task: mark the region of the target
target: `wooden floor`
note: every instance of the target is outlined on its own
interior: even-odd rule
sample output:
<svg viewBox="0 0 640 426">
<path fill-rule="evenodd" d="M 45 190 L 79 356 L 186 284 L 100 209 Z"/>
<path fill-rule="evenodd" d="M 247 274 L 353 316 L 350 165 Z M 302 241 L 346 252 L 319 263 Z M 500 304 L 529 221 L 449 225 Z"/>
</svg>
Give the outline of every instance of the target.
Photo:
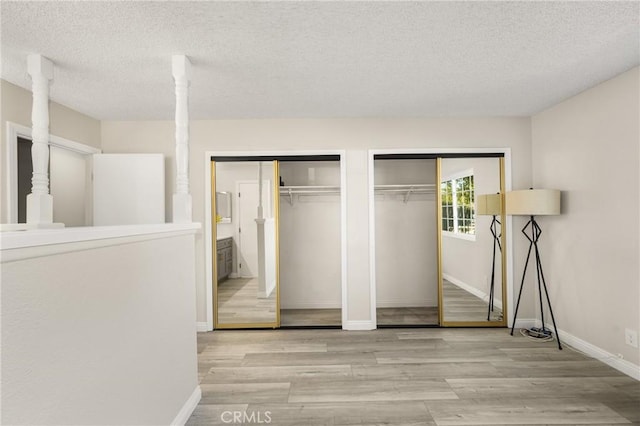
<svg viewBox="0 0 640 426">
<path fill-rule="evenodd" d="M 228 279 L 218 284 L 218 323 L 223 324 L 264 323 L 272 323 L 276 321 L 276 293 L 274 290 L 269 298 L 258 298 L 258 278 L 235 278 L 233 279 Z"/>
<path fill-rule="evenodd" d="M 488 307 L 488 301 L 485 301 L 448 281 L 449 280 L 443 279 L 443 303 L 444 307 L 443 312 L 445 321 L 487 321 L 487 316 L 490 312 L 489 320 L 492 321 L 500 321 L 502 318 L 502 310 L 494 304 L 494 310 L 489 312 Z"/>
<path fill-rule="evenodd" d="M 418 307 L 396 308 L 382 308 L 378 307 L 376 310 L 377 324 L 380 325 L 392 325 L 396 326 L 409 325 L 437 325 L 439 324 L 437 307 Z"/>
<path fill-rule="evenodd" d="M 218 298 L 219 302 L 218 323 L 223 324 L 241 324 L 272 323 L 276 321 L 276 295 L 275 291 L 266 299 L 258 298 L 258 283 L 257 278 L 236 278 L 225 280 L 218 285 Z M 487 320 L 488 305 L 485 301 L 443 279 L 444 318 L 448 321 L 483 321 Z M 377 324 L 384 326 L 427 325 L 438 325 L 438 307 L 403 307 L 401 308 L 377 308 Z M 341 326 L 341 309 L 281 309 L 281 326 Z M 500 320 L 503 312 L 496 306 L 491 314 L 491 320 Z"/>
<path fill-rule="evenodd" d="M 379 326 L 390 325 L 398 326 L 407 325 L 438 325 L 438 311 L 437 307 L 411 307 L 407 308 L 377 308 L 377 323 Z M 281 309 L 281 326 L 287 327 L 292 326 L 339 326 L 342 324 L 341 313 L 341 309 Z"/>
<path fill-rule="evenodd" d="M 199 368 L 202 398 L 187 425 L 259 424 L 302 426 L 307 425 L 545 425 L 556 424 L 587 425 L 640 424 L 640 383 L 598 361 L 587 357 L 567 347 L 560 352 L 553 342 L 539 342 L 520 336 L 510 336 L 507 329 L 384 329 L 372 331 L 312 330 L 274 330 L 218 331 L 198 334 Z M 247 421 L 233 423 L 233 415 Z"/>
</svg>

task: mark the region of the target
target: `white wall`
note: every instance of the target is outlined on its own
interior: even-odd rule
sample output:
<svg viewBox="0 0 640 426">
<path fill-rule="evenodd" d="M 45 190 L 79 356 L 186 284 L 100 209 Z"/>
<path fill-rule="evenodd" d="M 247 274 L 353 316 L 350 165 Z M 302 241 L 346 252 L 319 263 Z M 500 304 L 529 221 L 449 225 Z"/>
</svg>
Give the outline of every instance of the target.
<svg viewBox="0 0 640 426">
<path fill-rule="evenodd" d="M 636 366 L 640 365 L 640 351 L 625 344 L 625 327 L 640 331 L 639 170 L 639 83 L 640 73 L 637 67 L 532 117 L 534 187 L 560 189 L 562 193 L 562 215 L 538 218 L 543 234 L 540 241 L 543 266 L 558 328 L 612 354 L 619 354 Z"/>
<path fill-rule="evenodd" d="M 6 184 L 8 177 L 7 158 L 6 121 L 8 121 L 31 128 L 32 93 L 24 89 L 0 79 L 0 109 L 1 113 L 0 126 L 0 139 L 1 143 L 0 150 L 0 179 L 2 183 L 0 187 L 0 223 L 7 223 L 9 217 Z M 49 105 L 50 125 L 50 134 L 97 148 L 101 148 L 101 123 L 97 120 L 51 101 Z M 54 209 L 56 209 L 56 202 L 54 197 Z"/>
<path fill-rule="evenodd" d="M 421 119 L 276 119 L 254 120 L 210 120 L 192 121 L 190 125 L 190 178 L 193 203 L 194 220 L 202 223 L 210 194 L 204 194 L 205 178 L 205 151 L 255 151 L 336 149 L 346 151 L 347 210 L 347 298 L 349 305 L 347 316 L 349 321 L 371 321 L 369 262 L 368 183 L 368 150 L 386 148 L 511 147 L 514 188 L 526 188 L 531 186 L 531 131 L 529 118 L 427 118 Z M 163 152 L 171 160 L 174 156 L 174 123 L 170 121 L 143 122 L 121 121 L 103 121 L 102 126 L 102 147 L 104 152 Z M 205 283 L 204 238 L 199 238 L 197 242 L 198 321 L 206 322 L 206 302 Z M 523 242 L 515 242 L 514 262 L 515 271 L 519 270 L 526 254 Z M 533 315 L 533 309 L 529 309 L 530 299 L 526 299 L 520 314 L 523 319 Z M 167 182 L 173 182 L 173 177 L 167 176 Z"/>
<path fill-rule="evenodd" d="M 2 424 L 20 424 L 59 425 L 63 424 L 166 425 L 171 423 L 198 387 L 195 320 L 194 235 L 170 233 L 144 241 L 127 237 L 102 240 L 102 246 L 87 247 L 88 241 L 2 251 Z M 61 233 L 75 232 L 70 228 Z"/>
<path fill-rule="evenodd" d="M 286 309 L 325 308 L 341 308 L 341 245 L 340 194 L 293 196 L 293 205 L 289 201 L 289 196 L 280 196 L 280 276 L 281 308 Z M 322 185 L 340 186 L 340 162 L 331 162 L 280 162 L 280 173 L 286 186 Z M 311 167 L 313 179 L 309 179 Z"/>
<path fill-rule="evenodd" d="M 443 234 L 442 249 L 443 274 L 447 276 L 454 284 L 458 284 L 475 294 L 488 300 L 493 250 L 493 237 L 490 231 L 492 216 L 477 215 L 475 241 L 457 238 L 446 233 Z M 441 179 L 447 181 L 447 177 L 463 171 L 473 170 L 475 191 L 476 196 L 482 194 L 495 194 L 500 192 L 500 160 L 496 158 L 447 158 L 442 160 Z M 496 252 L 495 302 L 500 306 L 502 297 L 501 288 L 501 270 L 500 253 L 498 248 Z M 514 276 L 518 276 L 517 272 Z"/>
<path fill-rule="evenodd" d="M 411 195 L 407 203 L 404 202 L 404 194 L 379 193 L 375 198 L 376 260 L 376 307 L 438 307 L 438 302 L 436 193 Z M 436 184 L 436 159 L 426 159 L 424 160 L 374 160 L 374 185 L 425 184 Z"/>
<path fill-rule="evenodd" d="M 54 146 L 50 146 L 50 163 L 56 166 L 50 168 L 50 192 L 56 202 L 53 211 L 53 223 L 63 223 L 67 226 L 84 226 L 92 223 L 92 200 L 90 184 L 90 166 L 88 156 Z"/>
</svg>

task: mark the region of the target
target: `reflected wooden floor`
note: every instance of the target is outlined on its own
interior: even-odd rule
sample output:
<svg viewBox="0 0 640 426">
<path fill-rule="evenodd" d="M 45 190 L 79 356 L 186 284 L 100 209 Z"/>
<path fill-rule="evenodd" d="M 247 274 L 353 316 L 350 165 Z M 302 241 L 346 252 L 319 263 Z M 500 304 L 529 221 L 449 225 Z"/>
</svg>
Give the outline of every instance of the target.
<svg viewBox="0 0 640 426">
<path fill-rule="evenodd" d="M 257 297 L 257 291 L 258 285 L 257 278 L 238 278 L 226 280 L 218 285 L 219 308 L 217 321 L 222 324 L 267 323 L 275 321 L 275 290 L 268 299 L 261 299 Z M 445 279 L 443 283 L 444 316 L 446 321 L 485 321 L 487 317 L 488 305 L 485 301 L 451 283 Z M 408 307 L 406 308 L 377 308 L 377 324 L 384 326 L 423 325 L 438 325 L 438 307 Z M 341 326 L 341 309 L 282 309 L 281 314 L 281 326 Z M 491 321 L 499 321 L 503 315 L 499 307 L 494 307 L 491 317 Z"/>
<path fill-rule="evenodd" d="M 235 278 L 225 280 L 218 285 L 218 322 L 222 324 L 265 323 L 276 322 L 276 294 L 275 289 L 272 293 L 269 298 L 258 298 L 258 278 Z"/>
<path fill-rule="evenodd" d="M 488 307 L 488 302 L 481 299 L 473 294 L 468 292 L 443 278 L 443 291 L 444 321 L 487 321 Z M 494 309 L 490 316 L 490 321 L 500 321 L 502 318 L 502 310 L 494 305 Z"/>
<path fill-rule="evenodd" d="M 640 384 L 599 361 L 586 357 L 567 346 L 561 351 L 551 342 L 540 342 L 517 335 L 511 337 L 507 329 L 382 329 L 370 331 L 316 330 L 266 330 L 220 331 L 198 334 L 198 360 L 202 398 L 187 425 L 227 425 L 235 412 L 247 421 L 234 424 L 256 424 L 258 418 L 275 425 L 547 425 L 561 424 L 586 425 L 640 424 Z"/>
</svg>

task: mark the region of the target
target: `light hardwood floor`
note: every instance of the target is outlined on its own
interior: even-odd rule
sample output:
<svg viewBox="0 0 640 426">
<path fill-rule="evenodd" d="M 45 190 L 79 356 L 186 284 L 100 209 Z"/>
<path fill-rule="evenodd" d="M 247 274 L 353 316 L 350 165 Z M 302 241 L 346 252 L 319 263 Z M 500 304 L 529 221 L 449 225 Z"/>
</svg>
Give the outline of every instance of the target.
<svg viewBox="0 0 640 426">
<path fill-rule="evenodd" d="M 499 425 L 597 424 L 602 425 L 640 423 L 640 383 L 598 361 L 587 357 L 567 347 L 560 352 L 553 342 L 539 342 L 518 335 L 511 337 L 507 329 L 386 329 L 356 332 L 337 330 L 272 330 L 218 331 L 198 334 L 199 365 L 202 399 L 187 425 L 257 424 L 260 419 L 265 425 L 267 414 L 271 425 Z M 232 424 L 234 411 L 249 421 Z"/>
<path fill-rule="evenodd" d="M 382 308 L 378 307 L 376 310 L 377 324 L 380 326 L 392 326 L 415 325 L 421 325 L 430 326 L 439 324 L 437 307 L 418 307 L 396 308 Z"/>
<path fill-rule="evenodd" d="M 225 280 L 218 285 L 218 322 L 222 324 L 270 323 L 276 322 L 276 294 L 274 290 L 269 298 L 258 298 L 258 278 L 236 278 Z"/>
<path fill-rule="evenodd" d="M 276 322 L 276 307 L 275 290 L 268 299 L 258 298 L 258 283 L 256 278 L 237 278 L 225 280 L 218 285 L 218 297 L 219 303 L 218 320 L 219 324 L 236 324 L 265 323 Z M 444 318 L 448 321 L 485 321 L 488 313 L 488 303 L 443 279 Z M 403 308 L 377 308 L 377 323 L 382 326 L 425 325 L 438 325 L 438 307 L 405 307 Z M 341 326 L 341 309 L 281 309 L 281 326 Z M 500 308 L 496 307 L 491 314 L 491 320 L 499 320 L 502 315 Z"/>
<path fill-rule="evenodd" d="M 489 314 L 488 305 L 488 301 L 485 301 L 450 282 L 443 278 L 443 303 L 444 307 L 443 312 L 445 321 L 487 321 L 487 315 Z M 502 318 L 502 311 L 494 302 L 494 309 L 490 314 L 489 321 L 500 321 Z"/>
</svg>

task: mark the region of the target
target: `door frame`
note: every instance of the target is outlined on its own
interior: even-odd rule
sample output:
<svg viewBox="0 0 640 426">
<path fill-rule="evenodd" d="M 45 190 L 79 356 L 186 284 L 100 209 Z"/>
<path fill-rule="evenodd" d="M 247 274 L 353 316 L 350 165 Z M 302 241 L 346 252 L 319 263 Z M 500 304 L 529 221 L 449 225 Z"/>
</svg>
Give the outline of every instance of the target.
<svg viewBox="0 0 640 426">
<path fill-rule="evenodd" d="M 212 236 L 213 232 L 211 196 L 212 184 L 211 157 L 258 157 L 265 156 L 269 157 L 276 156 L 286 157 L 290 156 L 311 157 L 315 156 L 332 155 L 339 156 L 340 170 L 340 181 L 341 191 L 340 195 L 341 209 L 341 289 L 342 303 L 341 312 L 343 329 L 347 321 L 348 304 L 347 295 L 347 213 L 346 207 L 347 195 L 346 162 L 346 150 L 311 150 L 307 151 L 286 150 L 282 151 L 204 151 L 204 187 L 205 213 L 204 222 L 205 254 L 205 279 L 206 325 L 206 329 L 198 328 L 198 331 L 210 331 L 214 330 L 213 309 L 213 272 L 212 251 L 213 243 Z"/>
<path fill-rule="evenodd" d="M 504 176 L 505 192 L 511 191 L 512 187 L 511 149 L 506 147 L 501 148 L 430 148 L 418 149 L 414 148 L 402 149 L 374 149 L 368 150 L 368 179 L 369 201 L 369 255 L 370 277 L 370 314 L 373 324 L 377 329 L 377 320 L 376 270 L 375 257 L 376 253 L 375 236 L 375 218 L 374 161 L 375 155 L 420 155 L 447 156 L 503 153 L 504 163 Z M 507 245 L 506 256 L 506 273 L 507 307 L 514 306 L 513 271 L 513 257 L 512 220 L 511 216 L 505 216 L 505 225 Z M 511 327 L 513 322 L 513 309 L 507 309 L 507 327 Z"/>
</svg>

